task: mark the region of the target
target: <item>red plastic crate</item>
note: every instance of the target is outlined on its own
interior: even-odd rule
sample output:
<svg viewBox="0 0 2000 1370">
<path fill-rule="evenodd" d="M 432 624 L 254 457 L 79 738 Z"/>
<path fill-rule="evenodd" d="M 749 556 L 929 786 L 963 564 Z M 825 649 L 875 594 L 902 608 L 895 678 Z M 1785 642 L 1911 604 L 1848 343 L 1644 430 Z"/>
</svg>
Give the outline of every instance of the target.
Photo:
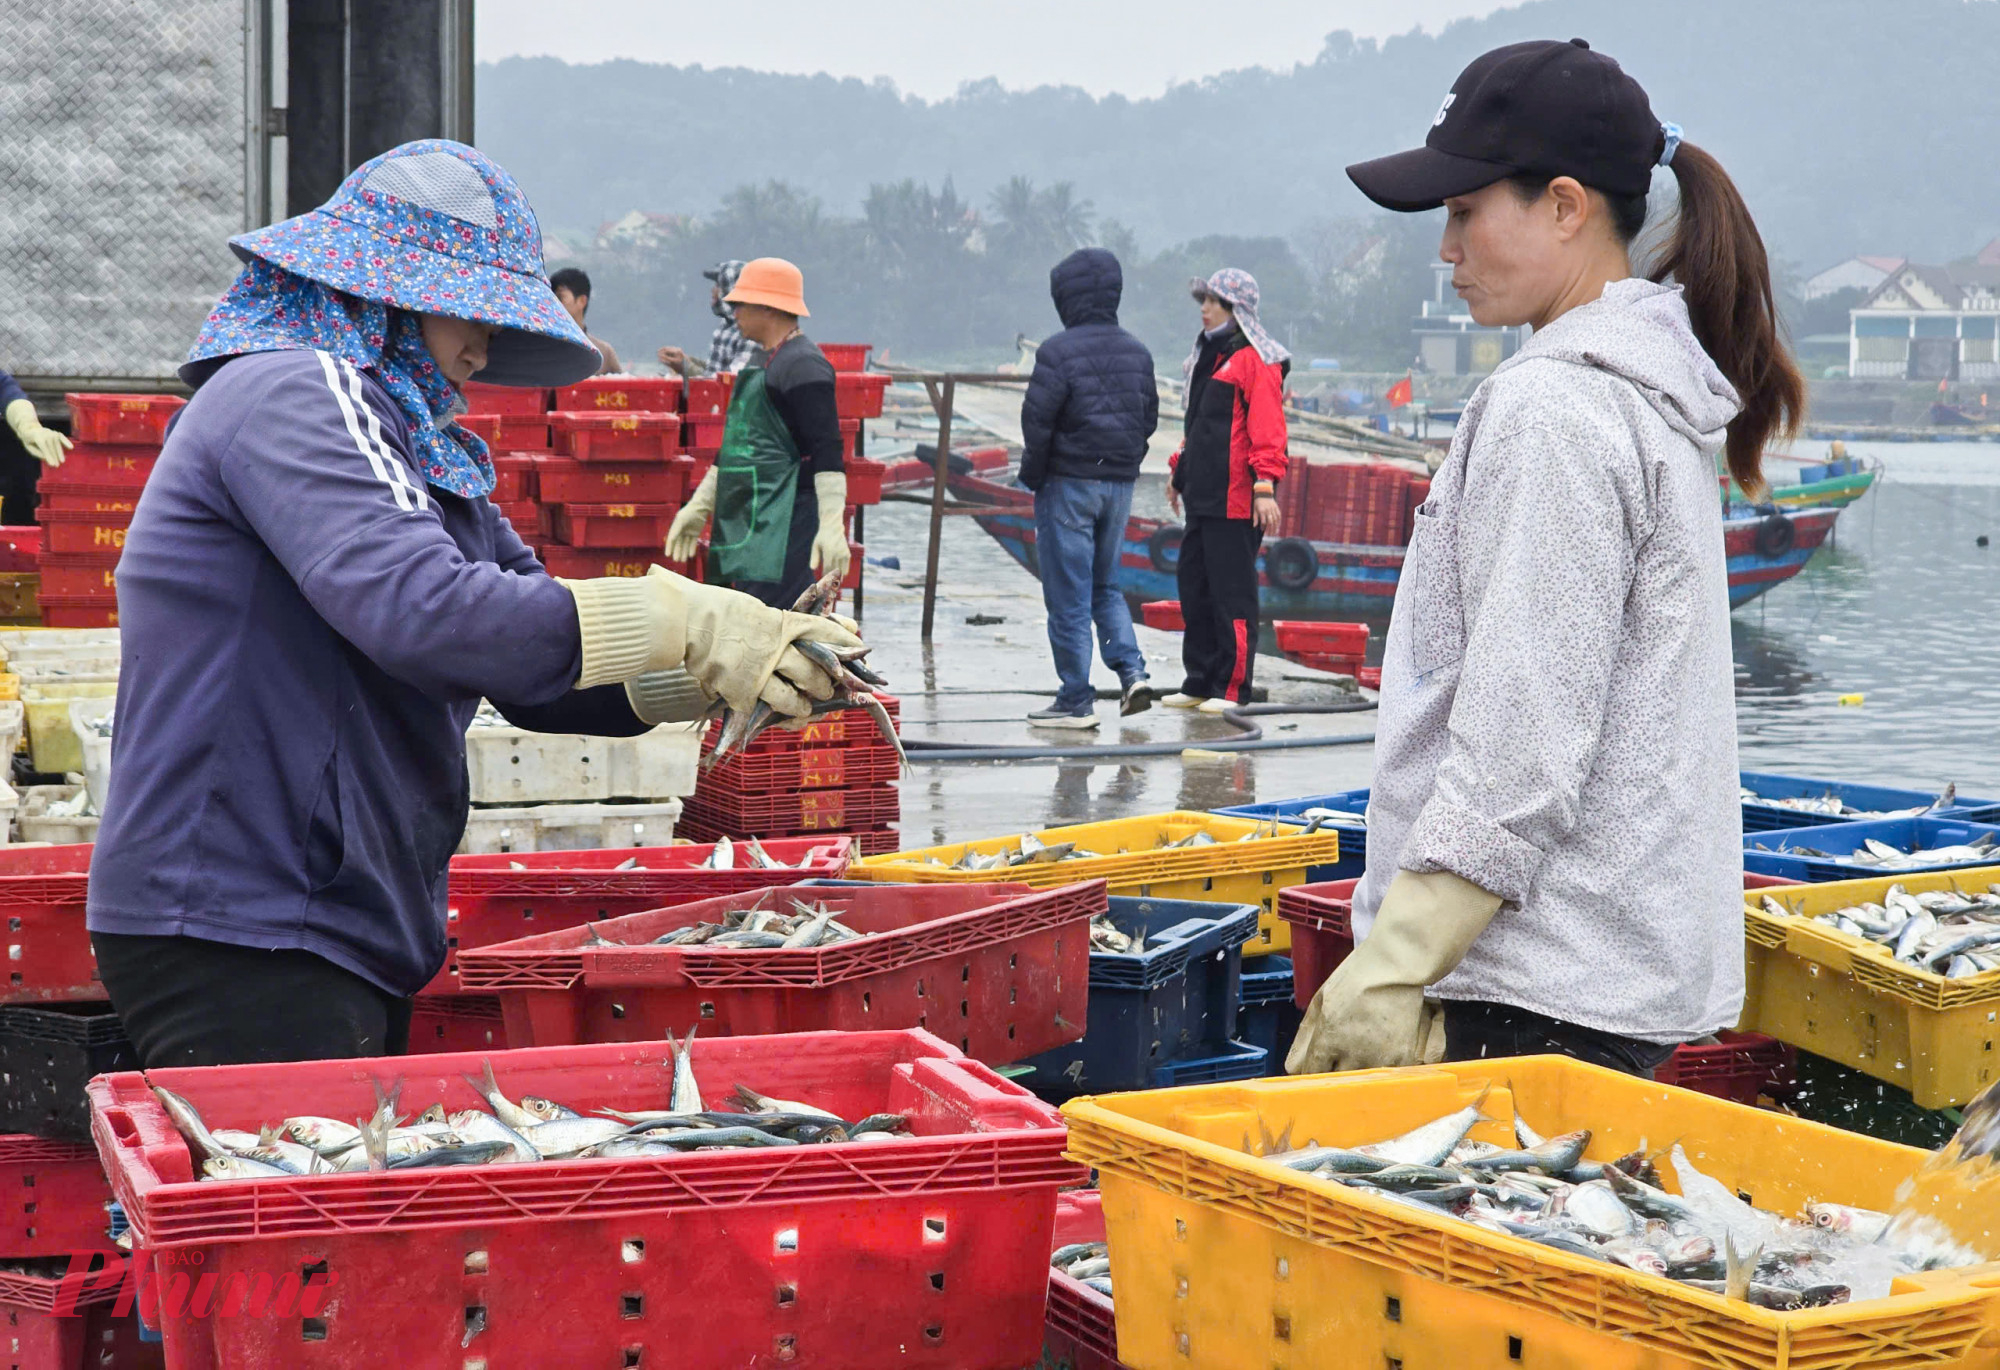
<svg viewBox="0 0 2000 1370">
<path fill-rule="evenodd" d="M 0 1271 L 0 1322 L 5 1328 L 6 1357 L 3 1363 L 11 1370 L 154 1370 L 164 1366 L 164 1347 L 159 1343 L 141 1343 L 133 1307 L 137 1299 L 123 1294 L 134 1267 L 128 1257 L 109 1246 L 100 1226 L 97 1238 L 80 1250 L 105 1252 L 97 1270 L 82 1269 L 59 1275 L 17 1270 Z M 125 1298 L 125 1312 L 119 1313 L 120 1299 Z"/>
<path fill-rule="evenodd" d="M 720 449 L 726 427 L 726 414 L 704 415 L 691 415 L 684 420 L 683 430 L 684 442 L 688 451 L 698 455 L 705 454 L 712 458 Z"/>
<path fill-rule="evenodd" d="M 1040 890 L 1009 883 L 831 888 L 802 884 L 687 903 L 460 953 L 460 981 L 469 992 L 499 993 L 511 1040 L 539 1046 L 656 1040 L 691 1022 L 719 1036 L 925 1027 L 988 1064 L 1005 1064 L 1079 1039 L 1087 1016 L 1089 920 L 1109 907 L 1103 881 Z M 699 922 L 720 922 L 730 911 L 759 907 L 789 908 L 794 900 L 833 907 L 844 924 L 869 936 L 833 945 L 787 951 L 649 945 L 655 938 Z M 633 945 L 607 947 L 591 941 L 592 935 Z"/>
<path fill-rule="evenodd" d="M 48 553 L 121 553 L 132 516 L 131 512 L 99 513 L 53 509 L 44 504 L 35 511 L 38 522 L 42 527 L 42 549 Z"/>
<path fill-rule="evenodd" d="M 1052 1267 L 1049 1276 L 1043 1365 L 1069 1366 L 1072 1370 L 1126 1370 L 1117 1358 L 1113 1299 Z M 1106 1241 L 1106 1227 L 1098 1190 L 1075 1190 L 1058 1193 L 1051 1252 L 1070 1244 Z"/>
<path fill-rule="evenodd" d="M 855 418 L 841 418 L 839 422 L 842 441 L 842 453 L 844 462 L 853 460 L 856 455 L 856 448 L 862 420 Z"/>
<path fill-rule="evenodd" d="M 115 598 L 115 569 L 120 552 L 55 554 L 44 550 L 39 561 L 40 589 L 43 599 L 52 596 L 59 601 L 67 597 L 99 596 L 108 601 Z"/>
<path fill-rule="evenodd" d="M 1289 659 L 1300 665 L 1335 674 L 1358 677 L 1364 658 L 1360 656 L 1339 656 L 1310 652 L 1293 652 L 1286 654 Z"/>
<path fill-rule="evenodd" d="M 51 628 L 87 629 L 119 626 L 115 596 L 101 598 L 76 596 L 57 598 L 40 595 L 38 603 L 42 625 Z"/>
<path fill-rule="evenodd" d="M 501 1051 L 510 1046 L 498 997 L 480 995 L 423 993 L 415 998 L 409 1032 L 409 1053 L 416 1054 Z"/>
<path fill-rule="evenodd" d="M 1056 1190 L 1084 1182 L 1085 1169 L 1062 1158 L 1066 1134 L 1054 1109 L 925 1032 L 866 1032 L 696 1039 L 691 1064 L 705 1098 L 719 1102 L 739 1083 L 851 1117 L 902 1112 L 917 1135 L 885 1142 L 260 1179 L 223 1184 L 195 1182 L 191 1155 L 148 1086 L 157 1083 L 187 1098 L 212 1127 L 250 1128 L 307 1109 L 335 1117 L 368 1116 L 383 1062 L 354 1060 L 120 1072 L 90 1082 L 93 1137 L 142 1247 L 225 1280 L 298 1281 L 300 1268 L 322 1262 L 336 1285 L 321 1312 L 324 1338 L 302 1346 L 298 1319 L 167 1313 L 163 1331 L 177 1370 L 278 1366 L 371 1370 L 384 1364 L 459 1369 L 473 1356 L 504 1366 L 892 1365 L 922 1370 L 1015 1370 L 1038 1356 Z M 582 1113 L 663 1106 L 665 1042 L 406 1057 L 393 1063 L 405 1106 L 478 1107 L 465 1078 L 490 1060 L 503 1091 L 555 1098 Z M 464 1309 L 484 1308 L 485 1330 L 466 1341 Z"/>
<path fill-rule="evenodd" d="M 680 419 L 672 413 L 649 413 L 634 411 L 558 412 L 551 415 L 554 451 L 580 461 L 631 462 L 663 461 L 677 454 L 679 449 Z"/>
<path fill-rule="evenodd" d="M 472 414 L 495 414 L 522 416 L 546 414 L 551 406 L 551 392 L 548 388 L 500 386 L 468 381 L 461 388 Z"/>
<path fill-rule="evenodd" d="M 71 436 L 76 443 L 159 447 L 164 441 L 167 426 L 173 415 L 185 405 L 185 399 L 172 395 L 110 394 L 69 393 L 64 397 L 71 414 Z"/>
<path fill-rule="evenodd" d="M 684 801 L 684 815 L 701 815 L 732 833 L 755 834 L 774 829 L 791 833 L 876 828 L 900 819 L 900 794 L 891 784 L 879 784 L 775 794 L 743 794 L 702 789 Z"/>
<path fill-rule="evenodd" d="M 1710 1045 L 1682 1045 L 1654 1074 L 1656 1081 L 1754 1106 L 1761 1095 L 1783 1101 L 1796 1090 L 1797 1050 L 1784 1043 L 1758 1033 L 1719 1032 L 1717 1044 Z"/>
<path fill-rule="evenodd" d="M 690 490 L 689 475 L 695 465 L 691 459 L 678 456 L 663 462 L 607 463 L 578 461 L 572 458 L 551 456 L 533 458 L 537 498 L 550 505 L 587 504 L 630 501 L 640 503 L 677 503 L 685 499 Z"/>
<path fill-rule="evenodd" d="M 867 354 L 872 348 L 872 344 L 832 343 L 822 343 L 817 346 L 837 373 L 860 372 L 865 369 Z"/>
<path fill-rule="evenodd" d="M 36 569 L 42 542 L 42 531 L 39 524 L 0 526 L 0 571 L 32 572 Z"/>
<path fill-rule="evenodd" d="M 141 489 L 136 486 L 123 487 L 115 485 L 91 486 L 50 486 L 45 475 L 38 489 L 38 510 L 56 510 L 68 513 L 83 512 L 104 514 L 115 513 L 130 515 L 134 512 Z"/>
<path fill-rule="evenodd" d="M 885 743 L 845 743 L 828 747 L 746 753 L 730 757 L 700 778 L 701 794 L 766 794 L 845 787 L 893 781 L 899 777 L 901 765 L 894 750 Z"/>
<path fill-rule="evenodd" d="M 654 564 L 666 564 L 660 542 L 656 541 L 649 546 L 623 549 L 575 548 L 553 544 L 542 547 L 541 559 L 549 575 L 570 579 L 584 579 L 598 577 L 636 577 L 646 575 Z"/>
<path fill-rule="evenodd" d="M 866 506 L 880 504 L 887 468 L 886 464 L 860 457 L 845 459 L 849 505 Z"/>
<path fill-rule="evenodd" d="M 1279 890 L 1276 915 L 1291 926 L 1291 955 L 1294 971 L 1294 1002 L 1301 1010 L 1308 1008 L 1316 991 L 1353 950 L 1352 897 L 1359 880 L 1344 880 L 1298 885 Z"/>
<path fill-rule="evenodd" d="M 733 390 L 733 377 L 690 378 L 684 385 L 684 415 L 690 419 L 701 416 L 720 416 L 725 413 Z"/>
<path fill-rule="evenodd" d="M 1354 674 L 1359 685 L 1367 689 L 1379 690 L 1381 683 L 1381 667 L 1374 667 L 1362 666 Z"/>
<path fill-rule="evenodd" d="M 759 734 L 745 750 L 745 755 L 784 751 L 812 750 L 847 744 L 870 745 L 884 741 L 867 711 L 857 709 L 840 711 L 815 718 L 797 728 L 769 727 Z M 887 694 L 877 694 L 876 698 L 899 731 L 900 700 Z M 703 753 L 710 751 L 719 739 L 722 726 L 720 720 L 712 720 L 703 741 Z"/>
<path fill-rule="evenodd" d="M 582 412 L 605 410 L 674 413 L 679 410 L 682 385 L 680 377 L 645 377 L 622 375 L 593 377 L 555 391 L 554 410 L 568 412 Z"/>
<path fill-rule="evenodd" d="M 495 502 L 495 507 L 509 522 L 524 542 L 535 542 L 547 536 L 549 529 L 548 511 L 533 500 Z"/>
<path fill-rule="evenodd" d="M 85 925 L 87 878 L 92 849 L 90 843 L 42 847 L 0 847 L 0 917 L 7 927 L 8 974 L 0 989 L 0 1003 L 105 1000 Z"/>
<path fill-rule="evenodd" d="M 1299 621 L 1274 621 L 1272 625 L 1280 652 L 1287 655 L 1309 653 L 1327 656 L 1360 656 L 1366 653 L 1369 631 L 1366 624 Z"/>
<path fill-rule="evenodd" d="M 62 466 L 44 469 L 37 477 L 37 493 L 75 489 L 88 489 L 94 492 L 109 486 L 130 492 L 133 499 L 149 477 L 158 458 L 158 447 L 92 444 L 80 441 L 67 452 Z"/>
<path fill-rule="evenodd" d="M 496 486 L 488 498 L 496 503 L 532 500 L 536 498 L 536 487 L 534 457 L 528 454 L 493 455 L 491 459 L 495 470 Z"/>
<path fill-rule="evenodd" d="M 840 877 L 848 866 L 852 846 L 842 837 L 823 837 L 764 843 L 769 855 L 787 865 L 783 870 L 738 866 L 723 870 L 706 870 L 713 846 L 684 844 L 672 847 L 462 855 L 453 857 L 449 868 L 447 917 L 448 951 L 446 965 L 423 992 L 431 996 L 458 992 L 457 956 L 460 951 L 696 899 L 763 889 L 807 879 Z M 615 869 L 629 860 L 638 864 L 628 870 Z M 738 852 L 739 863 L 751 860 L 748 852 Z"/>
<path fill-rule="evenodd" d="M 0 1260 L 23 1260 L 63 1256 L 71 1252 L 108 1248 L 106 1203 L 112 1195 L 93 1147 L 25 1134 L 0 1134 Z"/>
<path fill-rule="evenodd" d="M 844 419 L 864 419 L 878 417 L 883 413 L 885 392 L 893 380 L 890 376 L 880 373 L 855 373 L 836 373 L 836 404 L 839 415 Z"/>
<path fill-rule="evenodd" d="M 1146 626 L 1165 631 L 1185 631 L 1185 624 L 1180 601 L 1148 601 L 1141 604 L 1141 617 Z"/>
<path fill-rule="evenodd" d="M 572 504 L 555 507 L 551 532 L 557 542 L 574 548 L 624 548 L 642 545 L 663 546 L 678 505 L 669 503 L 652 504 Z"/>
<path fill-rule="evenodd" d="M 544 452 L 551 449 L 551 429 L 545 414 L 525 415 L 468 413 L 458 416 L 456 423 L 485 440 L 490 451 L 519 452 Z"/>
</svg>

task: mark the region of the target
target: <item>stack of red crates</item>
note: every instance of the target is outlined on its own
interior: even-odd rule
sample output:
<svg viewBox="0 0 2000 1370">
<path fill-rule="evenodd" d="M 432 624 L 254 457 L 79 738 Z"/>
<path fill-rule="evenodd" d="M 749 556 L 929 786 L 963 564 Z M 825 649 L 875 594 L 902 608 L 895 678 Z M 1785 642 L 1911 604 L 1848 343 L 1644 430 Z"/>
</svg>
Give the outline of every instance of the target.
<svg viewBox="0 0 2000 1370">
<path fill-rule="evenodd" d="M 811 836 L 832 833 L 850 833 L 862 855 L 897 851 L 900 798 L 894 783 L 900 771 L 896 753 L 864 710 L 847 710 L 816 718 L 798 730 L 769 727 L 742 752 L 703 772 L 694 795 L 686 799 L 677 832 L 699 843 L 723 838 Z M 703 745 L 705 759 L 720 737 L 721 722 L 712 722 Z M 888 714 L 899 725 L 899 703 L 893 697 L 879 696 Z"/>
<path fill-rule="evenodd" d="M 129 394 L 68 394 L 73 445 L 61 466 L 44 470 L 39 477 L 37 520 L 42 526 L 39 566 L 39 601 L 45 626 L 83 628 L 117 625 L 115 573 L 138 497 L 156 462 L 169 420 L 186 402 L 177 396 Z"/>
<path fill-rule="evenodd" d="M 1413 485 L 1422 484 L 1408 470 L 1384 463 L 1343 463 L 1306 466 L 1304 480 L 1293 482 L 1303 487 L 1298 534 L 1314 541 L 1390 547 L 1405 546 L 1409 536 Z"/>
</svg>

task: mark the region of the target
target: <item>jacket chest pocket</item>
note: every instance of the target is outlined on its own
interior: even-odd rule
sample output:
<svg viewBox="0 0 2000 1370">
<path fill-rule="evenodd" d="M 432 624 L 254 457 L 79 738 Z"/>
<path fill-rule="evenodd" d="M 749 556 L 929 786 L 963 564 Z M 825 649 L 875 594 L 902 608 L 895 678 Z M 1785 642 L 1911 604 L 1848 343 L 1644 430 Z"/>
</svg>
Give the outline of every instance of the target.
<svg viewBox="0 0 2000 1370">
<path fill-rule="evenodd" d="M 1411 596 L 1412 662 L 1419 677 L 1461 660 L 1465 647 L 1465 622 L 1459 575 L 1456 519 L 1453 514 L 1428 503 L 1415 512 L 1410 554 L 1405 566 L 1414 568 L 1415 578 Z"/>
</svg>

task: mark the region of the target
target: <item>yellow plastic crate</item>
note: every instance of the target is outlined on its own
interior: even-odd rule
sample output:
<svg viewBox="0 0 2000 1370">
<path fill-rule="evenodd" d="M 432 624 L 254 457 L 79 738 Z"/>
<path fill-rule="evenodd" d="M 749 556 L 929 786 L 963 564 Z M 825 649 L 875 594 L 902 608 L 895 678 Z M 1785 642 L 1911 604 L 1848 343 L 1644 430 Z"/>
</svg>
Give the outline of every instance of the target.
<svg viewBox="0 0 2000 1370">
<path fill-rule="evenodd" d="M 1761 1032 L 1907 1089 L 1921 1108 L 1942 1108 L 1965 1104 L 2000 1077 L 2000 971 L 1954 980 L 1895 961 L 1892 950 L 1813 921 L 1817 915 L 1868 901 L 1880 902 L 1890 885 L 1899 884 L 1913 893 L 1952 889 L 1979 890 L 2000 881 L 2000 866 L 1746 891 L 1746 999 L 1741 1029 Z M 1767 894 L 1797 915 L 1777 918 L 1762 907 Z"/>
<path fill-rule="evenodd" d="M 1279 1079 L 1080 1099 L 1065 1104 L 1070 1158 L 1098 1169 L 1115 1283 L 1118 1360 L 1138 1370 L 1729 1370 L 1880 1370 L 2000 1364 L 2000 1266 L 1988 1265 L 1907 1278 L 1888 1299 L 1782 1314 L 1562 1252 L 1296 1173 L 1244 1151 L 1261 1127 L 1327 1145 L 1356 1145 L 1394 1136 L 1484 1097 L 1487 1115 L 1508 1120 L 1514 1108 L 1547 1134 L 1590 1126 L 1593 1158 L 1678 1139 L 1699 1168 L 1765 1208 L 1788 1213 L 1817 1198 L 1885 1209 L 1926 1153 L 1553 1056 L 1293 1079 Z M 1933 1205 L 1965 1238 L 1974 1232 L 1962 1192 Z M 1479 1126 L 1473 1137 L 1510 1145 L 1509 1123 Z"/>
<path fill-rule="evenodd" d="M 0 700 L 19 700 L 20 682 L 19 677 L 11 672 L 0 672 Z"/>
<path fill-rule="evenodd" d="M 1004 879 L 1040 888 L 1103 878 L 1113 895 L 1260 905 L 1258 937 L 1244 947 L 1246 957 L 1283 952 L 1291 948 L 1290 926 L 1275 915 L 1278 890 L 1305 882 L 1309 867 L 1337 862 L 1340 857 L 1338 832 L 1328 829 L 1305 835 L 1300 824 L 1278 823 L 1279 836 L 1241 842 L 1246 835 L 1274 830 L 1271 821 L 1178 810 L 1168 813 L 1045 829 L 1032 835 L 1046 844 L 1073 842 L 1101 857 L 1005 868 Z M 1017 848 L 1022 836 L 1017 834 L 862 858 L 848 868 L 849 878 L 904 883 L 988 882 L 1003 872 L 951 869 L 969 851 L 985 854 Z M 1213 845 L 1164 850 L 1161 843 L 1179 840 L 1202 831 L 1217 839 Z M 933 856 L 945 865 L 928 864 Z"/>
<path fill-rule="evenodd" d="M 116 695 L 117 682 L 67 682 L 46 681 L 26 685 L 22 691 L 30 753 L 35 771 L 53 774 L 83 771 L 82 744 L 71 727 L 69 705 L 74 699 L 111 697 Z"/>
</svg>

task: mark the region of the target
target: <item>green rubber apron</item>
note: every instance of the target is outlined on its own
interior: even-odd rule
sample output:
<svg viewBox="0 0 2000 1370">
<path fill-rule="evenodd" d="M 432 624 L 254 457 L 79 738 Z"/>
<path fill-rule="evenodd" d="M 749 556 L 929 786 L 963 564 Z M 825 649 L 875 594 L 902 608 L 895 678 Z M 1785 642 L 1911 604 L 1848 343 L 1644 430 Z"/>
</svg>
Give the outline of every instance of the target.
<svg viewBox="0 0 2000 1370">
<path fill-rule="evenodd" d="M 742 581 L 773 582 L 783 579 L 800 464 L 799 450 L 768 396 L 764 368 L 746 368 L 737 375 L 717 463 L 716 503 L 709 558 L 710 578 L 725 585 Z"/>
</svg>

